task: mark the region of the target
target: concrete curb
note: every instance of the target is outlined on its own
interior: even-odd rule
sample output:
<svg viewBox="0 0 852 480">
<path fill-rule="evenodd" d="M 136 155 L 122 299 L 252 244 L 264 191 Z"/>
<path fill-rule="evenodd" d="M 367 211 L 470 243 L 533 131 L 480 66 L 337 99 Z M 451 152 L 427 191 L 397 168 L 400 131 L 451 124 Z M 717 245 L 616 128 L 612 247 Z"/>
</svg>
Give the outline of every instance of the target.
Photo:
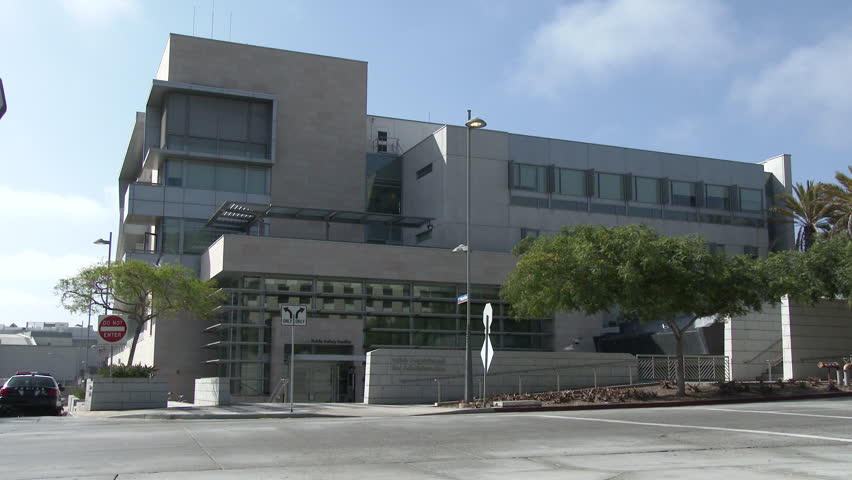
<svg viewBox="0 0 852 480">
<path fill-rule="evenodd" d="M 354 418 L 350 415 L 338 415 L 303 413 L 291 413 L 213 413 L 191 414 L 138 414 L 118 415 L 107 417 L 113 419 L 135 419 L 158 420 L 203 420 L 216 419 L 220 420 L 249 419 L 271 419 L 294 418 Z"/>
<path fill-rule="evenodd" d="M 852 397 L 852 392 L 833 392 L 831 393 L 782 397 L 768 397 L 737 399 L 703 400 L 659 402 L 601 404 L 579 405 L 528 407 L 505 407 L 478 409 L 467 409 L 459 411 L 438 412 L 421 415 L 434 415 L 486 413 L 507 413 L 549 411 L 567 411 L 621 409 L 658 408 L 735 404 L 774 402 L 847 397 Z"/>
</svg>

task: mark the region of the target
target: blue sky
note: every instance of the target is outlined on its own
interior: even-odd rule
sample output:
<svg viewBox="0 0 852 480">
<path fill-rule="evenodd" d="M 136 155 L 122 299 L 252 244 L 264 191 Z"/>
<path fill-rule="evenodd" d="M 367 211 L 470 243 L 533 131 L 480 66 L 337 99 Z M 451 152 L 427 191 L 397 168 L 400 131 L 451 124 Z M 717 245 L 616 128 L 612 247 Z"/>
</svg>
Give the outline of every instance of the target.
<svg viewBox="0 0 852 480">
<path fill-rule="evenodd" d="M 832 180 L 834 173 L 852 163 L 852 1 L 599 0 L 518 2 L 493 0 L 411 2 L 397 1 L 216 1 L 208 0 L 42 0 L 0 0 L 0 74 L 6 89 L 8 112 L 0 121 L 0 215 L 6 234 L 0 237 L 0 323 L 35 321 L 86 322 L 61 310 L 51 289 L 58 279 L 106 256 L 106 248 L 91 243 L 117 229 L 117 179 L 136 111 L 142 109 L 169 32 L 369 61 L 368 113 L 455 124 L 464 123 L 467 108 L 488 121 L 490 128 L 518 133 L 754 162 L 782 153 L 792 153 L 794 180 Z"/>
</svg>

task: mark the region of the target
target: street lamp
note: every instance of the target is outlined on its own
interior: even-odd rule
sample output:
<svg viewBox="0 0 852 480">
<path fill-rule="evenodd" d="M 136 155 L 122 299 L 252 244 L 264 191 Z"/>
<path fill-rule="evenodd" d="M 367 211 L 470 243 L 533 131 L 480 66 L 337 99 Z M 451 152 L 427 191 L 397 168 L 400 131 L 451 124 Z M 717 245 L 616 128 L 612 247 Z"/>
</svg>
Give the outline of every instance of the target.
<svg viewBox="0 0 852 480">
<path fill-rule="evenodd" d="M 470 146 L 471 130 L 481 128 L 487 125 L 485 121 L 477 117 L 471 118 L 471 111 L 468 110 L 468 120 L 465 124 L 467 132 L 466 165 L 467 172 L 466 177 L 467 188 L 466 215 L 466 239 L 465 243 L 460 245 L 453 250 L 455 252 L 464 252 L 466 261 L 466 292 L 467 296 L 466 309 L 465 348 L 465 377 L 464 402 L 468 404 L 471 400 L 472 384 L 472 362 L 471 357 L 470 334 L 471 323 L 470 320 L 470 312 L 472 297 L 470 283 L 470 231 L 471 209 L 471 163 Z"/>
<path fill-rule="evenodd" d="M 105 240 L 102 238 L 96 239 L 93 243 L 97 245 L 108 245 L 108 272 L 111 266 L 111 254 L 112 232 L 109 232 L 109 240 Z M 109 297 L 110 291 L 108 285 L 107 289 L 106 298 L 104 309 L 104 313 L 107 314 L 108 312 Z M 89 316 L 89 323 L 87 333 L 87 344 L 90 339 L 90 335 L 91 327 L 90 329 L 91 313 L 91 305 L 90 303 Z M 112 361 L 112 345 L 110 349 L 110 361 Z M 87 368 L 88 366 L 88 350 L 87 352 Z"/>
</svg>

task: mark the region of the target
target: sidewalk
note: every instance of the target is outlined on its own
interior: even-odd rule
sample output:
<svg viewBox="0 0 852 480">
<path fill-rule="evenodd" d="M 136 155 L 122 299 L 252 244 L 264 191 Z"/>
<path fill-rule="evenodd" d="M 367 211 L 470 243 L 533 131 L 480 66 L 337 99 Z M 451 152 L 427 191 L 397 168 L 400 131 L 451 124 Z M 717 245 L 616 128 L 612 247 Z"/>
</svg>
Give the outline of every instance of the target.
<svg viewBox="0 0 852 480">
<path fill-rule="evenodd" d="M 190 403 L 170 402 L 167 409 L 159 409 L 112 411 L 90 411 L 78 410 L 68 416 L 87 419 L 110 418 L 166 419 L 244 419 L 277 418 L 336 417 L 396 417 L 445 413 L 449 411 L 459 411 L 427 405 L 371 405 L 356 403 L 296 403 L 291 414 L 289 403 L 260 403 L 213 406 L 196 406 Z"/>
</svg>

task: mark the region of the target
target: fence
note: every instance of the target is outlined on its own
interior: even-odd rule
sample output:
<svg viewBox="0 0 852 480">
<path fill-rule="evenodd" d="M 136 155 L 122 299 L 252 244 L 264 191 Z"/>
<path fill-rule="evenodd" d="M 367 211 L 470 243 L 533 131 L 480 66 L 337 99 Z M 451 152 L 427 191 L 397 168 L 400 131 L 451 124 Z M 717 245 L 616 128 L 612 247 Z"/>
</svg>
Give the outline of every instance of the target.
<svg viewBox="0 0 852 480">
<path fill-rule="evenodd" d="M 729 356 L 711 356 L 685 356 L 685 381 L 727 381 L 730 377 L 730 367 Z M 677 369 L 677 356 L 637 355 L 639 376 L 640 380 L 675 380 Z"/>
</svg>

